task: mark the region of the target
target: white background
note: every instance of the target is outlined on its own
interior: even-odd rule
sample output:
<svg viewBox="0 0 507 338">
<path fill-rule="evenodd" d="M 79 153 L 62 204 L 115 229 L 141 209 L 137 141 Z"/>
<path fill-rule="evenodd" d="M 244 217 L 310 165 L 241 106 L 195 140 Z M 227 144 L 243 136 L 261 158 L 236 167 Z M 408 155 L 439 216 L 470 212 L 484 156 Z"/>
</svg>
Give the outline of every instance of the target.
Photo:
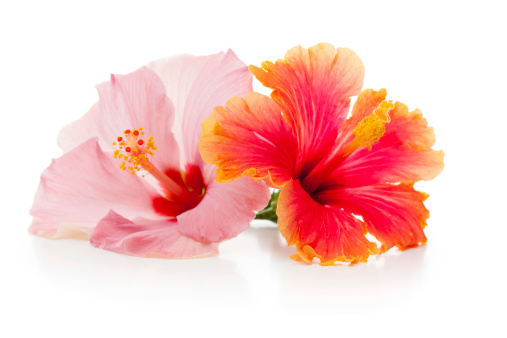
<svg viewBox="0 0 507 338">
<path fill-rule="evenodd" d="M 140 337 L 229 336 L 233 337 L 301 335 L 335 337 L 374 336 L 507 336 L 506 319 L 506 181 L 506 95 L 507 91 L 506 12 L 500 2 L 400 2 L 276 1 L 179 3 L 166 2 L 88 1 L 82 3 L 46 1 L 3 2 L 0 6 L 1 188 L 1 220 L 0 336 L 5 337 Z M 288 258 L 296 249 L 288 248 L 272 223 L 258 223 L 235 239 L 222 244 L 220 257 L 191 260 L 166 260 L 129 257 L 95 249 L 87 241 L 38 239 L 26 232 L 32 218 L 28 215 L 41 173 L 60 152 L 55 143 L 59 129 L 84 114 L 98 98 L 93 85 L 108 80 L 110 73 L 128 73 L 154 59 L 179 53 L 210 54 L 230 48 L 248 65 L 281 58 L 293 45 L 311 46 L 322 41 L 354 49 L 367 67 L 364 88 L 388 88 L 388 97 L 421 109 L 437 133 L 436 148 L 446 151 L 444 172 L 434 181 L 421 183 L 416 187 L 431 194 L 427 204 L 432 213 L 426 233 L 429 239 L 427 246 L 402 252 L 393 250 L 362 265 L 326 267 L 298 264 Z"/>
</svg>

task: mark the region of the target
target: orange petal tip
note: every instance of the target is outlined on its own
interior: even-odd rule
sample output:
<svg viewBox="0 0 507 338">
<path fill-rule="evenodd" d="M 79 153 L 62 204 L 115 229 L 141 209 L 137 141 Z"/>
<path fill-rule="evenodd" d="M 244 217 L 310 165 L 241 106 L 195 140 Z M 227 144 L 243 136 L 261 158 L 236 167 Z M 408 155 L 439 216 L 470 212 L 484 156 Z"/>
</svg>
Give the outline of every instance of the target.
<svg viewBox="0 0 507 338">
<path fill-rule="evenodd" d="M 381 251 L 375 243 L 371 242 L 368 248 L 368 252 L 361 256 L 355 257 L 347 257 L 343 255 L 330 259 L 324 261 L 323 256 L 316 253 L 314 249 L 309 245 L 304 245 L 300 243 L 296 243 L 297 254 L 290 256 L 291 259 L 295 261 L 303 261 L 307 263 L 312 263 L 314 258 L 318 258 L 320 261 L 319 265 L 326 266 L 330 266 L 335 265 L 336 262 L 341 262 L 353 264 L 360 262 L 367 262 L 370 255 L 375 255 L 380 253 Z"/>
</svg>

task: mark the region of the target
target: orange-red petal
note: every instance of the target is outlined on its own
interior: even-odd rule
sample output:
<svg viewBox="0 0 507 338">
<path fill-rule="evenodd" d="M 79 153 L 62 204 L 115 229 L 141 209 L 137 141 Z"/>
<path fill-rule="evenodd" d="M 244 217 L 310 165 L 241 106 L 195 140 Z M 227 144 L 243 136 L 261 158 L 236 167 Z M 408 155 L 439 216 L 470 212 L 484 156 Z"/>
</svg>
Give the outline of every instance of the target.
<svg viewBox="0 0 507 338">
<path fill-rule="evenodd" d="M 391 185 L 385 184 L 353 188 L 330 190 L 314 195 L 320 203 L 328 203 L 341 208 L 346 212 L 361 216 L 366 224 L 366 229 L 382 243 L 381 252 L 385 252 L 393 246 L 403 249 L 426 243 L 426 237 L 423 230 L 429 217 L 429 213 L 423 202 L 430 195 L 414 190 L 412 184 Z"/>
<path fill-rule="evenodd" d="M 366 229 L 363 223 L 352 215 L 335 206 L 327 204 L 320 204 L 305 192 L 298 180 L 291 180 L 282 190 L 279 197 L 277 212 L 279 229 L 289 245 L 296 245 L 298 258 L 310 263 L 315 256 L 320 259 L 321 264 L 327 265 L 332 264 L 336 261 L 349 262 L 357 262 L 366 261 L 369 255 L 379 253 L 376 245 L 365 238 Z"/>
<path fill-rule="evenodd" d="M 208 118 L 203 121 L 199 148 L 204 161 L 218 166 L 216 182 L 228 182 L 245 175 L 252 175 L 252 179 L 265 179 L 274 186 L 281 187 L 292 177 L 297 149 L 296 141 L 290 127 L 284 119 L 277 104 L 269 97 L 256 93 L 250 93 L 245 98 L 233 97 L 226 103 L 226 107 L 216 107 Z"/>
<path fill-rule="evenodd" d="M 373 110 L 385 97 L 385 90 L 375 91 L 366 89 L 359 97 L 354 107 L 353 114 L 344 124 L 340 130 L 340 138 L 333 155 L 316 165 L 305 181 L 304 187 L 310 192 L 326 189 L 331 186 L 347 185 L 349 187 L 388 183 L 407 183 L 433 179 L 443 170 L 444 164 L 443 159 L 445 154 L 441 151 L 436 151 L 431 149 L 436 140 L 433 128 L 427 126 L 427 122 L 420 110 L 409 111 L 407 106 L 399 102 L 395 102 L 394 109 L 390 111 L 390 123 L 385 124 L 385 132 L 378 142 L 374 144 L 371 150 L 362 146 L 346 158 L 340 158 L 340 150 L 353 140 L 352 130 L 355 122 L 359 121 Z"/>
<path fill-rule="evenodd" d="M 349 185 L 361 185 L 385 183 L 414 182 L 421 180 L 431 180 L 440 174 L 444 166 L 444 152 L 430 149 L 435 142 L 435 136 L 433 128 L 427 126 L 427 122 L 420 110 L 409 111 L 407 106 L 399 102 L 395 102 L 394 109 L 390 112 L 391 122 L 386 125 L 386 132 L 374 146 L 371 151 L 365 148 L 359 149 L 346 160 L 335 173 L 341 177 L 341 181 L 347 181 Z"/>
<path fill-rule="evenodd" d="M 251 65 L 250 70 L 264 86 L 274 89 L 271 96 L 281 108 L 283 113 L 296 135 L 300 154 L 296 163 L 295 173 L 297 177 L 303 176 L 322 158 L 328 154 L 336 139 L 338 129 L 345 120 L 349 111 L 350 97 L 359 94 L 364 76 L 364 67 L 358 56 L 351 50 L 344 48 L 334 48 L 331 44 L 322 43 L 307 49 L 298 46 L 291 49 L 286 53 L 284 60 L 278 60 L 274 63 L 266 61 L 262 63 L 262 69 Z"/>
</svg>

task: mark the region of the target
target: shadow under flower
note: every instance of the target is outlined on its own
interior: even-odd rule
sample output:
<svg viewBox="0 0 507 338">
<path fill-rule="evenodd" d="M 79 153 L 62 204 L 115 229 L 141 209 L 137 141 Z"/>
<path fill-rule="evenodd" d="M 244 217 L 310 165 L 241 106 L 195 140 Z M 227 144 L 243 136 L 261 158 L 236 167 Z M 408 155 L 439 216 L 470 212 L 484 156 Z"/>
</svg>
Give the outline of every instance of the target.
<svg viewBox="0 0 507 338">
<path fill-rule="evenodd" d="M 426 246 L 400 251 L 394 248 L 383 254 L 370 257 L 367 263 L 349 264 L 337 264 L 333 266 L 321 266 L 317 263 L 309 264 L 293 261 L 288 257 L 295 253 L 295 247 L 288 247 L 274 223 L 264 222 L 249 229 L 248 235 L 255 238 L 260 248 L 270 254 L 270 266 L 269 273 L 277 275 L 274 279 L 280 281 L 277 294 L 280 302 L 289 311 L 299 313 L 303 307 L 326 309 L 343 313 L 371 311 L 379 311 L 387 304 L 405 303 L 408 296 L 416 298 L 423 285 L 425 266 L 425 253 L 430 249 Z"/>
<path fill-rule="evenodd" d="M 248 296 L 248 290 L 243 276 L 238 273 L 236 262 L 218 257 L 208 257 L 192 259 L 167 259 L 134 257 L 96 249 L 88 241 L 76 240 L 53 240 L 32 236 L 33 255 L 37 261 L 37 266 L 44 271 L 43 275 L 52 283 L 60 285 L 61 292 L 69 294 L 87 294 L 92 297 L 97 297 L 99 303 L 125 298 L 126 303 L 130 297 L 141 298 L 152 303 L 166 302 L 172 308 L 179 305 L 185 305 L 184 308 L 193 303 L 202 307 L 213 307 L 218 302 L 235 302 L 238 295 Z M 184 295 L 191 295 L 191 297 L 181 297 Z"/>
</svg>

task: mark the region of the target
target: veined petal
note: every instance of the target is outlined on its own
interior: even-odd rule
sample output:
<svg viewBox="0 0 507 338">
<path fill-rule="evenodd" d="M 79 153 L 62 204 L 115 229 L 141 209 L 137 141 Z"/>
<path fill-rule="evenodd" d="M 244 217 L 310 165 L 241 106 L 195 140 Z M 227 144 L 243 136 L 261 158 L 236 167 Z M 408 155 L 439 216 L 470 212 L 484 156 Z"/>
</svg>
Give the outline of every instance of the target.
<svg viewBox="0 0 507 338">
<path fill-rule="evenodd" d="M 95 103 L 92 107 L 82 118 L 67 125 L 60 131 L 57 139 L 58 145 L 63 151 L 65 153 L 89 139 L 93 137 L 100 137 L 100 133 L 98 129 L 99 104 Z M 109 141 L 113 140 L 106 140 Z"/>
<path fill-rule="evenodd" d="M 165 220 L 158 221 L 143 219 L 136 219 L 132 222 L 111 210 L 98 224 L 91 236 L 90 240 L 92 245 L 99 248 L 123 254 L 144 257 L 177 258 L 188 258 L 214 255 L 218 253 L 218 244 L 214 243 L 205 243 L 193 240 L 181 234 L 177 222 Z"/>
<path fill-rule="evenodd" d="M 106 215 L 111 208 L 129 217 L 153 216 L 152 199 L 155 193 L 149 191 L 143 182 L 136 176 L 120 172 L 118 165 L 111 154 L 103 153 L 96 139 L 90 139 L 54 161 L 42 174 L 41 181 L 30 213 L 35 218 L 29 230 L 35 234 L 53 238 L 72 237 L 81 237 L 90 233 L 100 219 Z"/>
<path fill-rule="evenodd" d="M 104 150 L 112 150 L 112 143 L 124 130 L 142 127 L 148 136 L 153 136 L 158 149 L 153 159 L 154 164 L 161 169 L 179 168 L 179 149 L 172 133 L 172 128 L 174 117 L 174 108 L 172 102 L 166 97 L 166 89 L 158 76 L 146 67 L 142 67 L 138 70 L 127 75 L 111 75 L 111 81 L 98 85 L 100 111 L 98 121 L 101 138 L 100 143 Z"/>
<path fill-rule="evenodd" d="M 411 184 L 402 184 L 398 185 L 376 185 L 361 187 L 330 190 L 318 194 L 314 197 L 322 203 L 329 203 L 339 206 L 347 212 L 362 216 L 366 225 L 367 230 L 382 243 L 381 251 L 384 252 L 394 246 L 403 249 L 426 243 L 426 239 L 423 229 L 426 225 L 426 221 L 429 217 L 429 212 L 425 207 L 423 202 L 429 195 L 414 190 Z"/>
<path fill-rule="evenodd" d="M 167 95 L 175 105 L 176 118 L 173 130 L 182 150 L 182 163 L 188 163 L 201 166 L 202 160 L 197 148 L 200 136 L 201 123 L 212 111 L 217 106 L 224 105 L 228 99 L 234 96 L 243 96 L 252 91 L 252 77 L 246 66 L 230 49 L 227 53 L 222 53 L 206 56 L 200 56 L 182 55 L 158 60 L 151 63 L 147 66 L 160 76 L 167 90 Z"/>
<path fill-rule="evenodd" d="M 386 125 L 386 132 L 373 147 L 371 151 L 363 147 L 359 149 L 343 162 L 331 176 L 337 176 L 338 182 L 346 182 L 350 186 L 360 186 L 383 183 L 414 182 L 421 180 L 430 180 L 436 177 L 443 170 L 444 164 L 443 160 L 444 156 L 443 151 L 437 151 L 430 149 L 436 141 L 433 128 L 427 126 L 427 122 L 418 109 L 409 113 L 407 105 L 397 102 L 390 114 L 391 122 Z"/>
<path fill-rule="evenodd" d="M 298 141 L 298 146 L 301 153 L 296 168 L 296 174 L 300 177 L 305 175 L 323 156 L 327 155 L 336 139 L 338 129 L 345 120 L 349 110 L 350 96 L 357 95 L 361 90 L 364 74 L 364 67 L 358 56 L 351 50 L 344 48 L 335 49 L 331 44 L 322 43 L 304 50 L 301 46 L 293 48 L 286 53 L 285 60 L 279 60 L 274 63 L 266 61 L 262 63 L 262 69 L 251 65 L 250 70 L 264 86 L 274 89 L 271 96 L 280 106 L 284 114 L 294 130 Z"/>
<path fill-rule="evenodd" d="M 312 172 L 308 175 L 304 185 L 307 191 L 324 190 L 339 186 L 353 187 L 374 184 L 409 182 L 416 182 L 420 180 L 430 180 L 436 177 L 443 169 L 444 165 L 443 160 L 444 152 L 431 149 L 435 141 L 434 129 L 427 126 L 427 122 L 419 110 L 409 111 L 407 106 L 399 102 L 395 102 L 394 109 L 390 111 L 390 123 L 385 124 L 385 134 L 373 145 L 371 150 L 365 147 L 360 147 L 346 158 L 341 158 L 340 151 L 354 139 L 352 132 L 354 123 L 371 113 L 385 97 L 386 90 L 377 91 L 365 90 L 359 97 L 354 107 L 353 114 L 344 124 L 340 130 L 340 137 L 332 154 L 313 168 Z"/>
<path fill-rule="evenodd" d="M 352 215 L 333 205 L 325 204 L 320 204 L 305 192 L 298 180 L 289 182 L 281 191 L 278 202 L 277 212 L 279 229 L 289 245 L 296 245 L 299 258 L 310 263 L 314 257 L 320 258 L 321 264 L 325 265 L 334 263 L 335 261 L 352 262 L 366 261 L 370 254 L 377 254 L 378 250 L 375 244 L 365 238 L 366 230 L 364 224 Z"/>
<path fill-rule="evenodd" d="M 234 237 L 249 227 L 249 223 L 255 218 L 255 211 L 262 210 L 267 204 L 270 198 L 270 192 L 268 187 L 262 182 L 258 181 L 254 181 L 247 177 L 244 177 L 232 182 L 224 184 L 212 182 L 206 187 L 206 191 L 204 197 L 196 207 L 177 216 L 178 225 L 180 229 L 181 233 L 198 241 L 209 242 L 217 242 Z"/>
<path fill-rule="evenodd" d="M 277 104 L 267 96 L 255 93 L 250 93 L 244 99 L 237 97 L 231 98 L 227 103 L 225 108 L 221 107 L 215 108 L 210 116 L 202 122 L 202 136 L 199 146 L 204 161 L 218 166 L 216 181 L 221 182 L 228 182 L 245 175 L 251 175 L 255 179 L 266 179 L 275 186 L 282 186 L 292 177 L 297 153 L 297 144 L 290 127 L 284 119 Z"/>
</svg>

